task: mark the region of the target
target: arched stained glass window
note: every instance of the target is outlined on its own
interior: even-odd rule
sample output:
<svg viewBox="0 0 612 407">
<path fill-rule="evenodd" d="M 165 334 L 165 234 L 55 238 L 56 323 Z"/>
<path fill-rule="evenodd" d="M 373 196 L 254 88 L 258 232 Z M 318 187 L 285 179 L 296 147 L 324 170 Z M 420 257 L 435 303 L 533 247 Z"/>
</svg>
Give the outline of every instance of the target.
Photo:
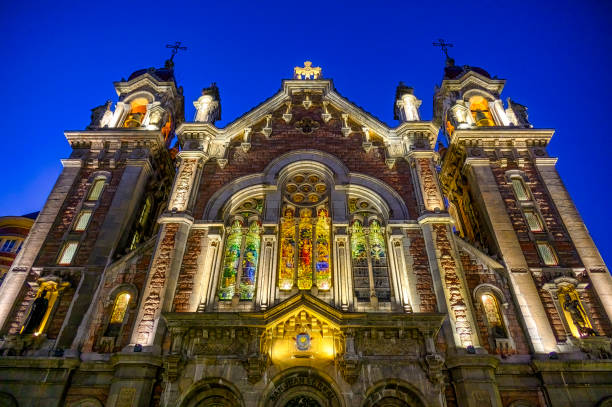
<svg viewBox="0 0 612 407">
<path fill-rule="evenodd" d="M 296 247 L 294 210 L 291 208 L 286 208 L 281 223 L 280 269 L 279 272 L 279 288 L 285 290 L 289 290 L 293 287 L 295 271 L 295 261 Z"/>
<path fill-rule="evenodd" d="M 489 327 L 490 333 L 495 338 L 507 338 L 507 335 L 504 326 L 497 298 L 491 293 L 486 293 L 481 296 L 481 299 L 485 316 Z"/>
<path fill-rule="evenodd" d="M 369 231 L 369 240 L 371 261 L 376 295 L 379 301 L 386 302 L 390 301 L 390 286 L 388 272 L 388 264 L 385 241 L 380 222 L 376 219 L 370 220 Z"/>
<path fill-rule="evenodd" d="M 126 312 L 128 308 L 131 296 L 128 292 L 120 292 L 115 298 L 115 299 L 109 322 L 106 330 L 103 336 L 111 337 L 115 337 L 119 335 L 119 332 L 123 324 L 125 318 Z"/>
<path fill-rule="evenodd" d="M 349 212 L 353 217 L 350 229 L 350 237 L 354 292 L 357 302 L 370 302 L 374 299 L 378 302 L 391 302 L 391 294 L 386 243 L 384 232 L 377 209 L 364 199 L 350 196 L 348 201 Z"/>
<path fill-rule="evenodd" d="M 257 221 L 253 221 L 249 227 L 249 229 L 246 235 L 242 265 L 242 272 L 240 284 L 240 300 L 249 300 L 253 299 L 255 288 L 256 273 L 257 269 L 260 247 L 260 235 L 261 229 L 259 224 Z"/>
<path fill-rule="evenodd" d="M 368 302 L 370 298 L 369 263 L 367 249 L 366 237 L 361 220 L 356 220 L 352 223 L 351 230 L 351 254 L 353 266 L 353 274 L 355 295 L 358 302 Z"/>
<path fill-rule="evenodd" d="M 241 220 L 235 220 L 229 229 L 226 242 L 223 266 L 219 291 L 219 300 L 231 300 L 235 292 L 236 277 L 240 261 L 242 238 L 242 229 L 243 225 Z"/>
<path fill-rule="evenodd" d="M 219 300 L 253 300 L 255 293 L 255 287 L 260 250 L 262 228 L 259 220 L 263 207 L 263 198 L 252 198 L 245 201 L 234 210 L 231 224 L 228 228 L 218 294 Z"/>
<path fill-rule="evenodd" d="M 310 289 L 312 286 L 312 276 L 313 238 L 313 227 L 310 209 L 303 209 L 300 211 L 299 230 L 299 244 L 298 283 L 298 289 Z"/>
<path fill-rule="evenodd" d="M 315 286 L 320 290 L 328 290 L 332 287 L 331 268 L 331 229 L 327 193 L 328 189 L 326 184 L 318 174 L 310 172 L 296 174 L 289 178 L 283 189 L 284 198 L 283 216 L 281 220 L 280 263 L 278 285 L 281 290 L 289 290 L 295 287 L 301 290 L 308 290 Z"/>
<path fill-rule="evenodd" d="M 316 281 L 317 287 L 323 290 L 328 290 L 331 286 L 330 248 L 330 219 L 326 208 L 319 209 L 316 224 L 316 264 Z"/>
</svg>

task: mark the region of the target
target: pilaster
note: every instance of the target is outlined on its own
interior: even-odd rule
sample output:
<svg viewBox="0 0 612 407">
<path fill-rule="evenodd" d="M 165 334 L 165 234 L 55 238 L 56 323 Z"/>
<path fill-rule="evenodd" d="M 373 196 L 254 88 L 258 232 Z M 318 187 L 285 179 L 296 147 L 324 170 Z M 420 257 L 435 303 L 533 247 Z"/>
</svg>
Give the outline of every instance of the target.
<svg viewBox="0 0 612 407">
<path fill-rule="evenodd" d="M 28 274 L 50 230 L 53 225 L 64 202 L 75 181 L 81 170 L 82 160 L 78 159 L 63 159 L 62 163 L 64 167 L 36 221 L 30 231 L 19 254 L 13 263 L 0 288 L 0 327 L 3 328 Z"/>
<path fill-rule="evenodd" d="M 501 398 L 497 386 L 495 378 L 495 370 L 499 364 L 499 360 L 493 356 L 483 355 L 464 355 L 466 356 L 454 357 L 446 360 L 446 366 L 451 371 L 452 380 L 460 407 L 481 407 L 485 406 L 498 407 L 502 406 Z"/>
<path fill-rule="evenodd" d="M 335 305 L 340 307 L 343 311 L 348 311 L 353 306 L 353 291 L 352 284 L 350 251 L 349 246 L 349 237 L 347 232 L 347 228 L 344 226 L 335 228 L 333 247 L 334 253 L 333 259 L 334 261 L 334 281 L 333 281 Z"/>
<path fill-rule="evenodd" d="M 111 205 L 105 217 L 104 222 L 87 263 L 88 267 L 83 272 L 80 283 L 57 340 L 57 347 L 62 348 L 72 347 L 74 349 L 78 348 L 87 335 L 91 313 L 95 308 L 94 295 L 101 280 L 103 270 L 116 247 L 140 201 L 147 182 L 153 171 L 148 160 L 132 160 L 128 159 L 126 167 L 121 176 L 121 180 L 114 195 Z"/>
<path fill-rule="evenodd" d="M 557 350 L 557 343 L 532 276 L 528 268 L 526 260 L 507 212 L 496 181 L 487 158 L 481 159 L 468 158 L 465 164 L 473 189 L 476 201 L 482 206 L 494 238 L 500 250 L 506 266 L 509 272 L 510 281 L 515 293 L 533 350 L 539 353 L 548 353 Z"/>
<path fill-rule="evenodd" d="M 577 210 L 555 167 L 557 158 L 535 158 L 536 167 L 561 218 L 569 234 L 581 260 L 593 284 L 594 289 L 607 314 L 608 318 L 612 320 L 612 278 L 580 215 Z"/>
<path fill-rule="evenodd" d="M 154 383 L 157 377 L 157 372 L 162 363 L 161 358 L 141 353 L 121 353 L 113 356 L 112 361 L 115 370 L 114 379 L 111 385 L 106 407 L 149 407 Z"/>
<path fill-rule="evenodd" d="M 277 237 L 274 227 L 264 227 L 264 232 L 261 237 L 261 257 L 259 260 L 256 295 L 255 301 L 256 309 L 266 310 L 274 304 L 275 300 L 276 284 L 277 256 Z"/>
</svg>

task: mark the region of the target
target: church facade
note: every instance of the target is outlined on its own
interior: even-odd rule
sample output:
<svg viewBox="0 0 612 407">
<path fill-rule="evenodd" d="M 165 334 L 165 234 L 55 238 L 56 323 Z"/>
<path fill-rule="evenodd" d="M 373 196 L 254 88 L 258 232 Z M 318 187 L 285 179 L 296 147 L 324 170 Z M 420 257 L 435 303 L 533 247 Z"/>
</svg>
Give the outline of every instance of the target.
<svg viewBox="0 0 612 407">
<path fill-rule="evenodd" d="M 546 150 L 554 130 L 535 128 L 528 119 L 526 107 L 500 97 L 505 83 L 478 67 L 458 66 L 448 57 L 443 80 L 434 93 L 434 120 L 421 120 L 415 91 L 400 83 L 393 102 L 397 126 L 392 128 L 342 96 L 311 62 L 297 68 L 276 94 L 221 129 L 214 124 L 221 116 L 220 90 L 213 84 L 195 102 L 195 120 L 185 122 L 182 89 L 176 83 L 171 59 L 164 68 L 141 70 L 114 84 L 120 98 L 113 110 L 111 102 L 92 110 L 92 122 L 85 130 L 65 132 L 72 151 L 49 197 L 0 288 L 0 406 L 179 406 L 275 407 L 612 406 L 612 278 L 555 169 L 556 160 Z M 440 133 L 448 147 L 436 147 Z M 179 146 L 169 144 L 176 134 Z"/>
</svg>

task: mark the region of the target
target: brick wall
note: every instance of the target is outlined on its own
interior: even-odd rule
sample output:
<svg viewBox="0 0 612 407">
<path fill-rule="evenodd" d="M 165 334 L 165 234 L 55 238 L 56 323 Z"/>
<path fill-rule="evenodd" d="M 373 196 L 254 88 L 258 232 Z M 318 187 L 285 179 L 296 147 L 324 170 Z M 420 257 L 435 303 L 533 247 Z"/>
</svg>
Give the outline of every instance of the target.
<svg viewBox="0 0 612 407">
<path fill-rule="evenodd" d="M 507 306 L 500 305 L 500 311 L 504 316 L 507 322 L 506 330 L 507 329 L 515 344 L 516 350 L 509 352 L 504 352 L 504 355 L 512 354 L 516 353 L 521 354 L 529 354 L 529 350 L 528 343 L 521 326 L 517 318 L 518 313 L 514 303 L 514 301 L 507 284 L 503 282 L 498 274 L 479 263 L 466 252 L 461 251 L 460 255 L 469 293 L 472 294 L 477 286 L 481 284 L 489 284 L 499 289 L 504 295 L 507 302 Z M 471 296 L 474 308 L 476 312 L 476 320 L 482 341 L 482 346 L 486 348 L 489 353 L 501 353 L 491 347 L 487 322 L 479 299 Z"/>
<path fill-rule="evenodd" d="M 82 169 L 77 180 L 68 194 L 56 220 L 48 235 L 46 240 L 41 249 L 35 263 L 36 267 L 54 266 L 61 247 L 64 241 L 65 235 L 78 212 L 80 204 L 91 186 L 89 177 L 99 169 Z M 122 176 L 124 168 L 110 169 L 111 176 L 99 200 L 99 204 L 92 216 L 84 236 L 75 256 L 72 266 L 85 266 L 95 244 L 102 225 Z"/>
<path fill-rule="evenodd" d="M 180 273 L 178 279 L 176 293 L 174 299 L 173 307 L 175 312 L 189 312 L 189 301 L 195 283 L 194 279 L 199 267 L 198 261 L 202 248 L 202 241 L 206 235 L 206 231 L 199 229 L 193 229 L 188 238 L 187 244 L 183 258 Z"/>
<path fill-rule="evenodd" d="M 393 169 L 389 169 L 385 163 L 385 152 L 380 140 L 373 139 L 374 147 L 367 154 L 362 147 L 363 137 L 361 132 L 352 134 L 346 139 L 341 132 L 341 122 L 335 117 L 327 123 L 321 122 L 319 129 L 307 135 L 294 127 L 296 122 L 306 117 L 319 122 L 321 111 L 317 106 L 306 111 L 300 104 L 292 109 L 293 120 L 288 124 L 281 118 L 284 108 L 273 114 L 273 132 L 268 140 L 260 133 L 253 131 L 250 150 L 245 154 L 240 147 L 241 140 L 233 142 L 229 148 L 228 165 L 222 170 L 215 161 L 210 161 L 204 166 L 202 179 L 194 212 L 196 218 L 201 218 L 205 207 L 212 195 L 221 187 L 242 176 L 260 172 L 274 159 L 289 151 L 301 149 L 314 149 L 324 151 L 340 159 L 351 171 L 366 174 L 384 181 L 399 193 L 406 203 L 412 219 L 416 219 L 418 215 L 413 183 L 408 163 L 404 160 L 397 160 Z"/>
<path fill-rule="evenodd" d="M 405 232 L 410 240 L 410 254 L 413 259 L 413 268 L 416 278 L 416 289 L 420 299 L 420 308 L 421 312 L 437 312 L 437 307 L 436 298 L 434 293 L 432 277 L 431 276 L 425 243 L 421 230 L 410 230 Z"/>
</svg>

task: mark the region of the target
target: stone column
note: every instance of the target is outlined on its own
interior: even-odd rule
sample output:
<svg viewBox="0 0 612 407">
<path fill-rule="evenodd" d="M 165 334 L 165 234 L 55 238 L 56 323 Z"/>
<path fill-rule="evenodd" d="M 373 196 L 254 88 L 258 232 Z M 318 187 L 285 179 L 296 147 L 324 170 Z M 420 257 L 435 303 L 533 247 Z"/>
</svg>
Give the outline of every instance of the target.
<svg viewBox="0 0 612 407">
<path fill-rule="evenodd" d="M 446 360 L 446 366 L 450 370 L 453 384 L 460 407 L 501 407 L 502 403 L 495 378 L 495 370 L 500 362 L 496 357 L 487 355 L 467 355 L 465 356 L 457 356 Z"/>
<path fill-rule="evenodd" d="M 66 198 L 81 170 L 82 160 L 78 159 L 63 159 L 62 163 L 64 168 L 53 188 L 43 208 L 38 216 L 27 237 L 20 252 L 13 263 L 0 288 L 0 328 L 4 326 L 29 272 Z"/>
<path fill-rule="evenodd" d="M 581 259 L 590 278 L 593 283 L 593 287 L 603 306 L 609 319 L 612 319 L 612 278 L 581 217 L 578 212 L 555 167 L 557 158 L 535 158 L 536 167 L 547 189 Z"/>
<path fill-rule="evenodd" d="M 208 297 L 209 287 L 218 257 L 221 244 L 221 235 L 218 234 L 216 228 L 208 228 L 206 236 L 202 240 L 201 254 L 198 258 L 198 270 L 194 277 L 194 288 L 191 294 L 189 304 L 189 312 L 195 312 L 201 310 L 201 307 L 206 307 L 206 300 Z"/>
<path fill-rule="evenodd" d="M 430 150 L 423 151 L 412 151 L 407 155 L 407 159 L 411 162 L 414 167 L 414 172 L 417 176 L 415 180 L 418 182 L 422 208 L 421 212 L 426 211 L 431 212 L 440 211 L 444 211 L 445 207 L 440 188 L 438 184 L 434 163 L 435 152 Z"/>
<path fill-rule="evenodd" d="M 334 291 L 334 301 L 335 305 L 340 307 L 343 311 L 347 311 L 353 306 L 353 289 L 352 282 L 350 244 L 346 226 L 341 227 L 334 227 L 335 231 L 333 245 L 333 263 L 334 279 L 333 283 Z"/>
<path fill-rule="evenodd" d="M 265 310 L 274 305 L 276 288 L 277 252 L 277 237 L 274 226 L 264 226 L 264 232 L 261 237 L 260 259 L 257 274 L 256 304 L 256 309 Z"/>
<path fill-rule="evenodd" d="M 148 160 L 134 160 L 128 159 L 126 168 L 121 175 L 121 180 L 114 195 L 111 205 L 104 218 L 104 222 L 88 260 L 88 266 L 83 272 L 80 283 L 74 297 L 68 314 L 67 314 L 57 340 L 57 347 L 76 349 L 86 338 L 88 332 L 91 312 L 97 307 L 93 299 L 102 275 L 102 271 L 108 263 L 121 237 L 129 225 L 130 220 L 137 209 L 142 197 L 147 182 L 152 172 L 152 168 Z"/>
<path fill-rule="evenodd" d="M 452 222 L 449 215 L 426 215 L 418 219 L 424 234 L 426 248 L 432 273 L 432 278 L 439 312 L 448 314 L 452 330 L 444 335 L 450 335 L 453 342 L 459 348 L 466 348 L 470 346 L 479 347 L 478 329 L 474 317 L 474 311 L 457 250 L 453 243 L 453 238 L 450 226 Z"/>
<path fill-rule="evenodd" d="M 150 406 L 150 401 L 153 389 L 153 385 L 157 376 L 157 371 L 162 364 L 161 358 L 139 353 L 122 353 L 113 356 L 111 362 L 114 368 L 114 377 L 110 389 L 106 406 L 111 407 L 146 407 Z"/>
<path fill-rule="evenodd" d="M 529 271 L 528 266 L 499 190 L 488 159 L 480 159 L 468 158 L 466 162 L 468 177 L 473 188 L 475 199 L 483 210 L 509 273 L 510 280 L 525 324 L 530 342 L 534 351 L 540 353 L 547 353 L 557 350 L 557 343 L 549 322 L 532 275 Z"/>
<path fill-rule="evenodd" d="M 402 242 L 404 236 L 398 229 L 397 233 L 392 234 L 389 239 L 389 251 L 390 267 L 396 301 L 403 311 L 408 312 L 412 312 L 412 302 L 407 274 L 407 270 Z"/>
<path fill-rule="evenodd" d="M 181 162 L 177 173 L 168 207 L 169 211 L 162 215 L 158 221 L 162 224 L 142 298 L 131 341 L 130 347 L 138 344 L 143 346 L 143 351 L 156 353 L 160 351 L 160 346 L 163 333 L 163 329 L 158 329 L 161 313 L 171 311 L 173 300 L 181 264 L 193 218 L 191 212 L 197 188 L 194 188 L 195 180 L 199 178 L 206 155 L 200 151 L 182 151 L 179 155 Z"/>
</svg>

